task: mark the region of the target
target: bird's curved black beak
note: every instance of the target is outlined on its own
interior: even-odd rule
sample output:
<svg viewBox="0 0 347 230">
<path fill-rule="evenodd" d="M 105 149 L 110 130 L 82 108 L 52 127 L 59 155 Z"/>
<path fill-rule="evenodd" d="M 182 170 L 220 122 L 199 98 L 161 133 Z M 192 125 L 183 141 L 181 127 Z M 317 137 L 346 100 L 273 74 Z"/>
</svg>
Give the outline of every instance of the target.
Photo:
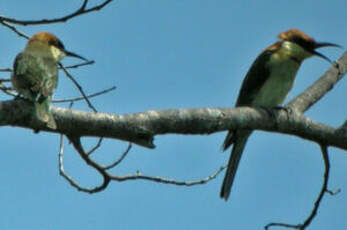
<svg viewBox="0 0 347 230">
<path fill-rule="evenodd" d="M 332 61 L 328 58 L 322 54 L 316 51 L 315 49 L 321 48 L 324 47 L 335 47 L 342 48 L 342 46 L 332 43 L 324 42 L 316 42 L 312 51 L 313 54 L 324 59 L 330 63 L 332 63 Z"/>
<path fill-rule="evenodd" d="M 81 56 L 69 51 L 65 50 L 64 51 L 67 57 L 68 56 L 78 58 L 85 61 L 89 61 L 87 59 Z"/>
</svg>

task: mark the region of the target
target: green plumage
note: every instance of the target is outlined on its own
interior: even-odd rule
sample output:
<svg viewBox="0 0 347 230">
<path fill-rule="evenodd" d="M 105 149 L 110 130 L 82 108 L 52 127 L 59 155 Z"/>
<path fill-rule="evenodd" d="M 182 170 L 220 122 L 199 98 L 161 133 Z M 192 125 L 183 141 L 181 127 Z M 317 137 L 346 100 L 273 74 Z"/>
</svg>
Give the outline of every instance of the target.
<svg viewBox="0 0 347 230">
<path fill-rule="evenodd" d="M 53 92 L 57 86 L 58 76 L 58 69 L 56 61 L 50 57 L 37 56 L 27 52 L 22 52 L 17 55 L 14 64 L 13 73 L 11 79 L 14 89 L 21 95 L 34 103 L 36 117 L 43 122 L 46 123 L 49 128 L 56 129 L 56 123 L 50 111 L 50 105 Z"/>
<path fill-rule="evenodd" d="M 275 44 L 262 52 L 253 63 L 244 80 L 235 106 L 237 107 L 246 106 L 261 106 L 270 108 L 283 102 L 284 99 L 293 85 L 296 73 L 299 67 L 300 67 L 301 59 L 291 54 L 289 49 L 282 48 L 282 54 L 280 51 L 281 46 L 278 46 L 282 43 Z M 252 130 L 241 130 L 230 130 L 225 139 L 222 148 L 224 150 L 228 149 L 232 144 L 233 146 L 226 174 L 222 186 L 220 196 L 226 200 L 227 200 L 231 190 L 242 154 L 248 139 L 252 132 Z M 294 43 L 292 46 L 296 46 Z"/>
<path fill-rule="evenodd" d="M 235 107 L 244 106 L 251 106 L 255 100 L 255 99 L 264 83 L 270 75 L 270 71 L 269 67 L 265 64 L 269 62 L 271 55 L 275 52 L 272 50 L 266 50 L 260 55 L 259 55 L 252 65 L 249 71 L 243 81 L 241 89 Z M 231 130 L 226 137 L 222 147 L 224 151 L 230 147 L 240 136 L 248 136 L 250 135 L 240 135 L 240 132 L 238 132 Z"/>
</svg>

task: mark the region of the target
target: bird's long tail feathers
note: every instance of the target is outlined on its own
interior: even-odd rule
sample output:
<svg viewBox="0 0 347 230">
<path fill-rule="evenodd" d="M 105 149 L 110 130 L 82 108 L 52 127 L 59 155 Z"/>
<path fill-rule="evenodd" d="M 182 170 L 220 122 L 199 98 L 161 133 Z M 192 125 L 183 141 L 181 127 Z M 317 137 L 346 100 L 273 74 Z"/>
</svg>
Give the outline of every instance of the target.
<svg viewBox="0 0 347 230">
<path fill-rule="evenodd" d="M 222 151 L 224 151 L 230 147 L 235 141 L 235 137 L 236 131 L 229 131 L 223 143 L 222 147 Z"/>
<path fill-rule="evenodd" d="M 56 129 L 57 128 L 56 123 L 51 112 L 50 111 L 50 105 L 51 99 L 50 97 L 46 97 L 41 101 L 36 101 L 35 104 L 35 110 L 37 118 L 48 125 L 46 126 L 52 129 Z"/>
<path fill-rule="evenodd" d="M 239 130 L 233 133 L 229 132 L 228 136 L 227 136 L 223 145 L 224 150 L 233 143 L 234 143 L 229 160 L 227 169 L 222 186 L 220 194 L 220 197 L 226 200 L 228 199 L 232 186 L 238 167 L 242 154 L 248 138 L 251 133 L 251 131 L 245 130 Z"/>
</svg>

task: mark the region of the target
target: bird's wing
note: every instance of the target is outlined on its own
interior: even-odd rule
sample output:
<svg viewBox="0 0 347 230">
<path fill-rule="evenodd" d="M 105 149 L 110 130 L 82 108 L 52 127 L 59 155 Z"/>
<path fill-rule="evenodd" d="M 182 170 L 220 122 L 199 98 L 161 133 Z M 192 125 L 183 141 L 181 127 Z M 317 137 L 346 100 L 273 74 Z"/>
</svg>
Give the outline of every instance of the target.
<svg viewBox="0 0 347 230">
<path fill-rule="evenodd" d="M 272 49 L 266 49 L 256 58 L 243 81 L 236 104 L 236 106 L 243 106 L 252 105 L 253 101 L 269 75 L 270 75 L 270 68 L 265 64 L 269 61 L 271 54 L 276 51 Z"/>
<path fill-rule="evenodd" d="M 33 94 L 40 94 L 46 97 L 52 95 L 54 89 L 56 88 L 58 75 L 57 66 L 55 62 L 49 58 L 38 58 L 24 52 L 18 54 L 15 60 L 14 65 L 14 72 L 13 74 L 16 79 L 17 84 L 17 88 L 30 89 Z"/>
</svg>

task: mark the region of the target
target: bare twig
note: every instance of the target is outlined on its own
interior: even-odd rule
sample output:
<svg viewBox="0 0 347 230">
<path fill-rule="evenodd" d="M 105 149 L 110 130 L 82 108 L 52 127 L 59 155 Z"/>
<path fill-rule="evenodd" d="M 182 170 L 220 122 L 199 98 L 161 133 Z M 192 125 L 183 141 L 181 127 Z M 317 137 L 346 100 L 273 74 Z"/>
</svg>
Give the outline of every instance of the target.
<svg viewBox="0 0 347 230">
<path fill-rule="evenodd" d="M 82 94 L 83 98 L 87 103 L 90 109 L 91 108 L 96 114 L 97 112 L 97 111 L 88 98 L 88 97 L 84 92 L 82 88 L 79 84 L 74 78 L 66 69 L 60 62 L 59 64 L 60 68 L 61 68 L 69 79 L 73 82 L 80 92 Z M 86 153 L 88 155 L 92 153 L 101 146 L 101 145 L 103 138 L 99 138 L 98 142 L 97 143 L 91 150 Z M 100 188 L 95 188 L 95 190 L 101 189 L 102 191 L 107 185 L 103 184 Z M 69 101 L 72 102 L 77 101 L 78 99 L 77 100 Z M 108 92 L 112 90 L 107 90 L 107 92 Z M 101 93 L 97 94 L 100 95 L 100 94 Z M 84 151 L 83 148 L 82 150 Z M 105 187 L 103 187 L 104 185 Z"/>
<path fill-rule="evenodd" d="M 66 175 L 63 165 L 63 160 L 64 142 L 64 136 L 62 135 L 60 135 L 60 144 L 58 158 L 58 162 L 59 162 L 58 166 L 60 175 L 64 177 L 73 187 L 77 188 L 81 187 L 67 174 Z"/>
<path fill-rule="evenodd" d="M 55 23 L 60 23 L 65 22 L 71 19 L 80 15 L 89 13 L 91 12 L 100 10 L 107 5 L 113 1 L 114 0 L 106 0 L 100 4 L 97 5 L 88 9 L 86 9 L 86 7 L 89 1 L 88 0 L 84 0 L 80 7 L 74 12 L 65 16 L 58 18 L 49 19 L 33 20 L 20 20 L 13 18 L 8 17 L 0 16 L 0 23 L 9 23 L 21 25 L 25 26 L 30 25 L 48 24 Z"/>
<path fill-rule="evenodd" d="M 69 79 L 73 82 L 80 92 L 82 94 L 83 98 L 87 103 L 90 108 L 96 113 L 97 113 L 97 111 L 88 98 L 88 97 L 84 92 L 82 88 L 79 84 L 74 78 L 66 69 L 60 62 L 59 64 L 60 68 L 61 68 Z M 88 155 L 90 154 L 100 147 L 100 146 L 102 142 L 103 138 L 99 138 L 99 139 L 96 145 L 87 153 L 84 153 Z M 104 184 L 102 185 L 98 188 L 96 188 L 93 190 L 91 191 L 99 191 L 99 189 L 102 190 L 107 187 L 108 181 L 106 185 L 105 183 L 107 182 L 104 179 Z M 81 149 L 80 150 L 84 152 L 84 150 L 80 144 Z M 73 102 L 77 100 L 71 101 L 70 99 L 70 102 Z M 108 91 L 110 91 L 109 89 Z"/>
<path fill-rule="evenodd" d="M 87 96 L 84 92 L 82 88 L 79 84 L 74 78 L 66 69 L 60 62 L 59 65 L 62 70 L 63 70 L 66 75 L 74 84 L 78 89 L 87 103 L 90 108 L 96 113 L 97 111 L 96 109 L 89 100 Z"/>
<path fill-rule="evenodd" d="M 11 87 L 6 86 L 6 84 L 4 83 L 10 82 L 10 79 L 5 78 L 1 79 L 0 77 L 0 91 L 2 91 L 6 94 L 10 95 L 11 96 L 16 96 L 16 94 L 12 92 L 13 90 L 13 88 Z"/>
<path fill-rule="evenodd" d="M 266 230 L 267 230 L 271 227 L 277 226 L 278 227 L 283 227 L 295 229 L 298 229 L 298 225 L 294 225 L 282 223 L 271 223 L 267 225 L 263 228 Z"/>
<path fill-rule="evenodd" d="M 87 152 L 85 153 L 88 155 L 90 155 L 100 147 L 102 143 L 103 139 L 104 138 L 99 138 L 99 139 L 96 145 Z"/>
<path fill-rule="evenodd" d="M 64 65 L 65 69 L 70 69 L 77 68 L 82 66 L 91 65 L 95 63 L 95 61 L 93 60 L 89 61 L 88 61 L 78 64 L 69 66 L 65 66 Z"/>
<path fill-rule="evenodd" d="M 24 39 L 29 39 L 29 36 L 20 31 L 14 26 L 10 25 L 9 23 L 4 20 L 3 21 L 1 15 L 0 18 L 0 24 L 1 24 L 8 28 L 14 32 L 21 37 L 26 38 Z"/>
<path fill-rule="evenodd" d="M 59 159 L 59 171 L 60 175 L 64 177 L 69 183 L 79 191 L 82 191 L 88 193 L 93 193 L 99 191 L 100 187 L 91 188 L 87 188 L 80 185 L 71 177 L 66 173 L 63 167 L 63 150 L 64 148 L 63 135 L 60 135 L 60 142 L 59 155 L 58 153 Z M 73 104 L 73 102 L 71 102 L 69 106 L 69 108 L 71 108 Z M 101 185 L 108 186 L 103 183 L 103 184 Z"/>
<path fill-rule="evenodd" d="M 151 181 L 159 183 L 176 185 L 179 186 L 191 186 L 204 184 L 216 178 L 227 166 L 228 165 L 223 165 L 212 174 L 202 179 L 197 180 L 193 181 L 180 181 L 161 177 L 144 175 L 139 172 L 141 171 L 137 171 L 137 173 L 123 176 L 117 176 L 113 175 L 112 174 L 111 179 L 117 181 L 134 180 L 139 179 Z"/>
<path fill-rule="evenodd" d="M 328 194 L 333 196 L 336 195 L 341 192 L 341 189 L 338 189 L 334 191 L 327 189 L 326 191 Z"/>
<path fill-rule="evenodd" d="M 0 90 L 6 94 L 13 97 L 16 97 L 17 95 L 18 94 L 14 93 L 12 87 L 8 87 L 0 86 Z"/>
<path fill-rule="evenodd" d="M 99 192 L 105 189 L 108 185 L 110 181 L 110 177 L 106 171 L 104 169 L 103 171 L 103 166 L 100 165 L 88 157 L 87 153 L 84 150 L 80 141 L 80 137 L 72 136 L 68 136 L 68 138 L 71 142 L 83 160 L 90 166 L 95 169 L 102 175 L 103 179 L 103 183 L 99 186 L 96 187 L 92 189 L 84 188 L 83 190 L 80 186 L 78 189 L 78 190 L 83 191 L 89 193 L 94 193 Z"/>
<path fill-rule="evenodd" d="M 12 72 L 12 69 L 10 68 L 3 68 L 5 69 L 0 69 L 0 72 Z M 10 79 L 2 79 L 2 81 L 5 81 L 6 80 L 10 81 Z"/>
<path fill-rule="evenodd" d="M 291 228 L 301 230 L 303 230 L 310 225 L 312 221 L 317 214 L 317 211 L 321 203 L 323 197 L 326 191 L 327 192 L 328 191 L 327 187 L 329 178 L 330 168 L 330 164 L 329 157 L 326 145 L 320 144 L 322 154 L 325 168 L 324 174 L 324 178 L 322 186 L 320 192 L 316 201 L 315 202 L 313 209 L 310 214 L 305 221 L 301 224 L 294 225 L 290 224 L 282 223 L 271 223 L 265 226 L 265 230 L 269 229 L 270 227 L 277 226 Z"/>
<path fill-rule="evenodd" d="M 80 137 L 68 136 L 70 141 L 81 157 L 87 164 L 98 171 L 102 175 L 103 179 L 103 183 L 99 186 L 92 189 L 82 187 L 64 172 L 62 165 L 63 165 L 62 158 L 62 153 L 63 145 L 61 139 L 61 144 L 59 156 L 59 166 L 61 174 L 64 178 L 68 180 L 71 185 L 81 191 L 89 193 L 94 193 L 99 192 L 105 189 L 108 185 L 111 180 L 118 181 L 123 181 L 139 179 L 155 182 L 167 184 L 171 184 L 181 186 L 191 186 L 195 185 L 204 184 L 211 180 L 216 178 L 219 173 L 225 169 L 227 165 L 221 167 L 214 173 L 206 177 L 206 178 L 194 181 L 179 181 L 162 177 L 157 177 L 153 176 L 143 175 L 138 171 L 136 174 L 132 174 L 123 176 L 118 176 L 110 174 L 106 171 L 112 168 L 119 164 L 125 157 L 131 149 L 131 143 L 126 150 L 116 162 L 108 166 L 103 166 L 91 159 L 88 155 L 84 150 L 80 141 Z"/>
<path fill-rule="evenodd" d="M 76 98 L 59 99 L 54 100 L 51 102 L 56 103 L 64 103 L 74 101 L 74 102 L 86 99 L 83 97 L 74 97 Z M 85 96 L 88 98 L 92 98 L 104 94 L 108 93 L 116 89 L 116 87 L 114 86 L 112 87 L 99 92 Z"/>
<path fill-rule="evenodd" d="M 317 199 L 314 205 L 314 208 L 309 216 L 305 221 L 302 226 L 302 229 L 304 229 L 311 223 L 313 219 L 316 215 L 322 199 L 324 195 L 327 190 L 329 177 L 330 169 L 330 164 L 328 152 L 327 147 L 326 145 L 320 144 L 322 154 L 325 168 L 323 184 L 321 190 Z"/>
<path fill-rule="evenodd" d="M 127 149 L 125 150 L 119 158 L 118 160 L 117 160 L 113 163 L 108 166 L 106 166 L 105 165 L 104 170 L 108 170 L 116 166 L 120 163 L 122 162 L 122 161 L 126 156 L 129 152 L 132 147 L 132 144 L 129 142 Z"/>
<path fill-rule="evenodd" d="M 90 188 L 83 187 L 80 185 L 71 177 L 65 172 L 63 165 L 63 151 L 64 147 L 63 136 L 62 134 L 60 137 L 60 142 L 59 158 L 59 171 L 60 175 L 64 178 L 74 187 L 79 191 L 85 192 L 88 193 L 93 193 L 99 191 L 100 187 Z M 102 187 L 101 189 L 103 189 Z"/>
</svg>

